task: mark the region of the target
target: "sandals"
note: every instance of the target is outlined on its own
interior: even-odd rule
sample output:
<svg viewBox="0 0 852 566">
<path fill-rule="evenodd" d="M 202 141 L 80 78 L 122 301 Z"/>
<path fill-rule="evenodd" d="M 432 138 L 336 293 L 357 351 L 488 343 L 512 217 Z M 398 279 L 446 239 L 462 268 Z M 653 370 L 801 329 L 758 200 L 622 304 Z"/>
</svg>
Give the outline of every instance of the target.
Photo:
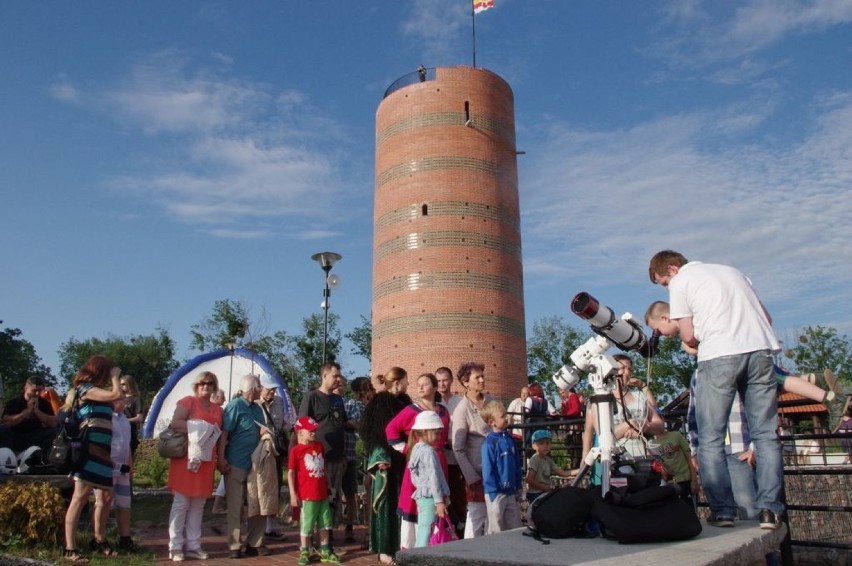
<svg viewBox="0 0 852 566">
<path fill-rule="evenodd" d="M 89 562 L 89 559 L 82 554 L 79 550 L 75 548 L 71 549 L 66 548 L 63 553 L 63 560 L 68 562 L 84 564 Z"/>
<path fill-rule="evenodd" d="M 102 555 L 106 557 L 114 557 L 120 554 L 112 548 L 108 540 L 98 541 L 93 538 L 90 542 L 90 547 L 93 551 Z"/>
</svg>

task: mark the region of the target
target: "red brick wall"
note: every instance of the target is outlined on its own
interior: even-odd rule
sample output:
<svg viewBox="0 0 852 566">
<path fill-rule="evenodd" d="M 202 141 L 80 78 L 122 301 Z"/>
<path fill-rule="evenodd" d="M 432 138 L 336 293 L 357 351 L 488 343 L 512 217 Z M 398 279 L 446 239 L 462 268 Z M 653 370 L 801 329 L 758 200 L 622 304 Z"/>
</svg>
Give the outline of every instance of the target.
<svg viewBox="0 0 852 566">
<path fill-rule="evenodd" d="M 509 84 L 489 71 L 464 67 L 436 69 L 436 79 L 413 84 L 395 91 L 381 102 L 376 117 L 376 174 L 373 288 L 373 316 L 372 373 L 385 373 L 392 365 L 406 368 L 410 378 L 446 365 L 455 371 L 463 361 L 479 361 L 485 364 L 487 389 L 496 396 L 508 400 L 514 398 L 526 379 L 526 354 L 513 97 Z"/>
</svg>

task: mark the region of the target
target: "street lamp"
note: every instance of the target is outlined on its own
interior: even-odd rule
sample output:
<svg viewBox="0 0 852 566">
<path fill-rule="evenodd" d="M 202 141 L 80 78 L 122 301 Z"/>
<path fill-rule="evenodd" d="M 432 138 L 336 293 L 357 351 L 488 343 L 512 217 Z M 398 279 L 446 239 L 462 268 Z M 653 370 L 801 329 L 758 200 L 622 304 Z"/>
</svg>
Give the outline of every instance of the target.
<svg viewBox="0 0 852 566">
<path fill-rule="evenodd" d="M 333 264 L 342 259 L 342 255 L 332 252 L 326 252 L 315 253 L 311 258 L 319 263 L 324 272 L 324 299 L 321 306 L 324 312 L 323 349 L 322 351 L 323 363 L 327 362 L 328 311 L 330 304 L 330 290 L 339 286 L 340 282 L 339 278 L 335 275 L 330 275 Z"/>
<path fill-rule="evenodd" d="M 228 349 L 230 358 L 230 364 L 228 386 L 228 391 L 226 400 L 226 403 L 230 401 L 232 392 L 233 368 L 234 357 L 236 345 L 235 343 L 230 342 L 225 344 L 225 347 Z"/>
</svg>

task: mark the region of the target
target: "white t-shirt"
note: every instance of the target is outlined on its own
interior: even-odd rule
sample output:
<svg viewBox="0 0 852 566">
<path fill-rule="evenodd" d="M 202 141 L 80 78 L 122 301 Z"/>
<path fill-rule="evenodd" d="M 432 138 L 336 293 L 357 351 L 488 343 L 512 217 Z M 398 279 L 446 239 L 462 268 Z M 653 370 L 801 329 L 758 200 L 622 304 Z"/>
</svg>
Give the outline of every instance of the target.
<svg viewBox="0 0 852 566">
<path fill-rule="evenodd" d="M 124 414 L 113 413 L 112 418 L 111 459 L 115 467 L 124 464 L 129 464 L 131 452 L 130 447 L 130 424 Z"/>
<path fill-rule="evenodd" d="M 669 285 L 670 297 L 670 316 L 673 320 L 692 317 L 696 340 L 700 342 L 698 350 L 698 361 L 704 361 L 724 356 L 746 353 L 766 349 L 779 352 L 780 346 L 749 279 L 735 268 L 718 264 L 705 264 L 701 262 L 689 262 L 672 278 Z"/>
</svg>

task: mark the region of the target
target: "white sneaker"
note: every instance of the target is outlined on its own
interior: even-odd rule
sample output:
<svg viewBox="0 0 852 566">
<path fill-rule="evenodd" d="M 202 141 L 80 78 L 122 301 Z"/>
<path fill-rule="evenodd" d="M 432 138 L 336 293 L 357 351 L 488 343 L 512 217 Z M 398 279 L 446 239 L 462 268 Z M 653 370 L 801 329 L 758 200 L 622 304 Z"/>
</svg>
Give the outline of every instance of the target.
<svg viewBox="0 0 852 566">
<path fill-rule="evenodd" d="M 173 551 L 169 553 L 169 555 L 170 559 L 175 562 L 181 562 L 185 560 L 184 552 L 180 551 Z"/>
<path fill-rule="evenodd" d="M 188 550 L 184 553 L 187 558 L 199 559 L 200 560 L 205 560 L 209 558 L 209 553 L 199 547 L 198 549 Z"/>
</svg>

